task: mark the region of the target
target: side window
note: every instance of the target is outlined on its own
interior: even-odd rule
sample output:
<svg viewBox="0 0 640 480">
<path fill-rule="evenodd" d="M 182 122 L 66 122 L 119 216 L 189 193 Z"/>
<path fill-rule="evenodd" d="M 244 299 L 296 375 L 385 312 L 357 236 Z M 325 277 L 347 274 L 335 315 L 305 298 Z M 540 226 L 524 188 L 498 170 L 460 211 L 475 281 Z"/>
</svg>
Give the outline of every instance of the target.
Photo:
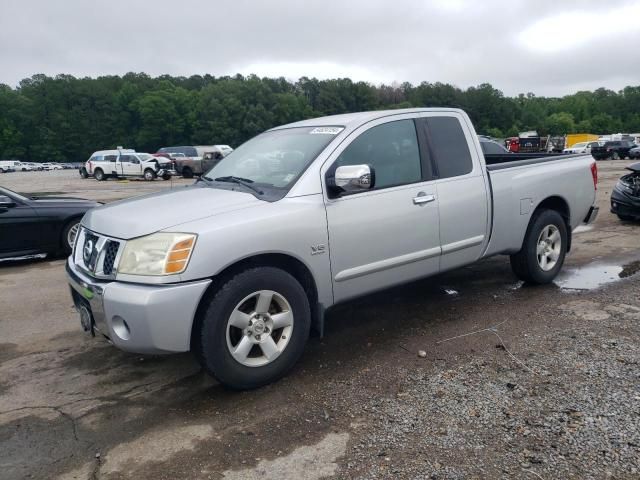
<svg viewBox="0 0 640 480">
<path fill-rule="evenodd" d="M 375 189 L 420 182 L 422 178 L 420 158 L 416 130 L 413 120 L 400 120 L 376 126 L 366 131 L 356 138 L 340 155 L 336 160 L 335 167 L 342 166 L 368 164 L 375 170 Z"/>
<path fill-rule="evenodd" d="M 114 163 L 116 162 L 117 156 L 115 155 L 105 155 L 104 157 L 104 161 L 106 161 Z"/>
<path fill-rule="evenodd" d="M 130 162 L 131 160 L 131 156 L 127 155 L 121 155 L 120 158 L 120 162 Z M 112 160 L 115 161 L 115 160 L 116 159 Z M 115 156 L 114 157 L 115 159 Z"/>
<path fill-rule="evenodd" d="M 470 173 L 473 168 L 473 164 L 465 135 L 458 119 L 454 117 L 441 116 L 443 117 L 426 117 L 427 135 L 430 153 L 434 159 L 438 178 L 447 178 L 464 175 Z"/>
</svg>

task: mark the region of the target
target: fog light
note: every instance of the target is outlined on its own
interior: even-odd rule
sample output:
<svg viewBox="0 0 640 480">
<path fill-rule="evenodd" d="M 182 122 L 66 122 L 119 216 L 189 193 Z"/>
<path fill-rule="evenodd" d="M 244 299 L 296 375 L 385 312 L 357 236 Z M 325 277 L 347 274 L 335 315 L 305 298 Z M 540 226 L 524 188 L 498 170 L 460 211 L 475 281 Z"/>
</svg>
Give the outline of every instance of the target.
<svg viewBox="0 0 640 480">
<path fill-rule="evenodd" d="M 130 340 L 130 330 L 128 325 L 126 321 L 122 317 L 118 316 L 114 316 L 112 319 L 112 328 L 114 332 L 120 339 L 125 340 Z"/>
</svg>

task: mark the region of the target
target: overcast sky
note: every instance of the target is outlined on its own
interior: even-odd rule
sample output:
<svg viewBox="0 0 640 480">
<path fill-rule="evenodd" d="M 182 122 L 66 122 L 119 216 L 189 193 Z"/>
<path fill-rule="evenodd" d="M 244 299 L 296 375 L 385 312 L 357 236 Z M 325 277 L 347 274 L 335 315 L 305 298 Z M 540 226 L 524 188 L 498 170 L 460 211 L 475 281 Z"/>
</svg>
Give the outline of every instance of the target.
<svg viewBox="0 0 640 480">
<path fill-rule="evenodd" d="M 324 78 L 347 77 L 374 83 L 440 81 L 463 87 L 488 82 L 509 95 L 531 92 L 541 95 L 562 95 L 584 89 L 603 87 L 617 90 L 627 85 L 640 85 L 640 1 L 616 0 L 343 0 L 339 1 L 279 0 L 260 1 L 238 0 L 0 0 L 0 82 L 15 86 L 21 79 L 37 73 L 89 76 L 123 74 L 129 71 L 189 76 L 193 74 L 232 75 L 237 73 L 296 79 L 301 76 Z"/>
</svg>

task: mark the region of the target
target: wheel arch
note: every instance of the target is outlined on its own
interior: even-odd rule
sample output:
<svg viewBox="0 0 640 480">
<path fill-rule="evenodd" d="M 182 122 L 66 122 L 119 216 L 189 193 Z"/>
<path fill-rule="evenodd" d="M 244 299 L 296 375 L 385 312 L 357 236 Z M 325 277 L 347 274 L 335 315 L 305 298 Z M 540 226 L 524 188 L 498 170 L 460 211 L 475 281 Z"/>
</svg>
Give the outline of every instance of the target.
<svg viewBox="0 0 640 480">
<path fill-rule="evenodd" d="M 569 205 L 566 199 L 558 195 L 552 195 L 540 201 L 534 210 L 529 222 L 529 225 L 537 212 L 545 209 L 557 211 L 564 219 L 567 231 L 568 244 L 567 245 L 567 253 L 571 250 L 572 241 L 571 218 L 571 213 Z"/>
<path fill-rule="evenodd" d="M 230 278 L 236 274 L 249 268 L 262 267 L 273 267 L 282 269 L 291 275 L 301 284 L 307 295 L 311 311 L 312 329 L 321 336 L 323 332 L 324 315 L 318 300 L 318 289 L 314 278 L 309 268 L 302 261 L 291 255 L 282 253 L 261 253 L 237 261 L 227 266 L 212 278 L 212 282 L 201 299 L 196 311 L 191 331 L 191 349 L 193 350 L 208 303 L 219 288 Z"/>
</svg>

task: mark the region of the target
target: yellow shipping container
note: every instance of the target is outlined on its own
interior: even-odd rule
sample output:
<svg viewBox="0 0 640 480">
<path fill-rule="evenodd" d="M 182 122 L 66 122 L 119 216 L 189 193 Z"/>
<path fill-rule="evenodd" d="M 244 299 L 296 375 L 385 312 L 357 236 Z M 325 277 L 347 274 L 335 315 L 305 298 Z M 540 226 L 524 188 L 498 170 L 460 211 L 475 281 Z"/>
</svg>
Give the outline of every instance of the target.
<svg viewBox="0 0 640 480">
<path fill-rule="evenodd" d="M 567 134 L 565 138 L 565 148 L 569 148 L 576 144 L 576 143 L 597 141 L 599 137 L 598 135 L 585 133 L 578 133 L 576 134 Z"/>
</svg>

